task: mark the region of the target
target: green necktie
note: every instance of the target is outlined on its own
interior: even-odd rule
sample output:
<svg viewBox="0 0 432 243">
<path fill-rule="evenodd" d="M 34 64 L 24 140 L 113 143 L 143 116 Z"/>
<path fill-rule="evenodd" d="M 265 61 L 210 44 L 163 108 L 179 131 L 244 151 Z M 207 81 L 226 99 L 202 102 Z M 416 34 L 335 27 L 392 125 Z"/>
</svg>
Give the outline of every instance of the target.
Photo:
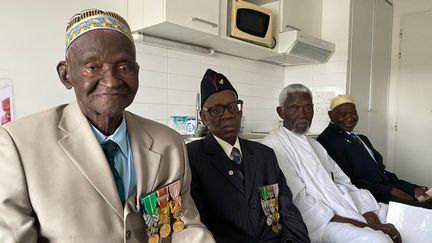
<svg viewBox="0 0 432 243">
<path fill-rule="evenodd" d="M 108 140 L 101 145 L 105 155 L 109 163 L 109 165 L 113 174 L 113 175 L 117 189 L 122 205 L 124 205 L 125 201 L 125 194 L 124 187 L 122 179 L 120 175 L 115 167 L 114 159 L 117 152 L 118 152 L 119 148 L 118 144 L 111 140 Z"/>
</svg>

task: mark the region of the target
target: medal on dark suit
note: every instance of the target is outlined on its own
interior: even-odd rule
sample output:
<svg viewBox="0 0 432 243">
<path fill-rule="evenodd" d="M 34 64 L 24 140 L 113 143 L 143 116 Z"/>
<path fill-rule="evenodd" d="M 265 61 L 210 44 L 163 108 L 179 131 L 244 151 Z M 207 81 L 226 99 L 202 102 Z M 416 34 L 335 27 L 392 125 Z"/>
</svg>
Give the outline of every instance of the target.
<svg viewBox="0 0 432 243">
<path fill-rule="evenodd" d="M 267 225 L 272 227 L 272 231 L 276 233 L 280 232 L 282 228 L 281 224 L 279 223 L 280 219 L 279 207 L 278 202 L 278 195 L 279 191 L 278 184 L 273 184 L 271 185 L 263 186 L 259 188 L 259 190 L 261 198 L 261 203 L 264 213 L 267 216 L 266 221 Z"/>
</svg>

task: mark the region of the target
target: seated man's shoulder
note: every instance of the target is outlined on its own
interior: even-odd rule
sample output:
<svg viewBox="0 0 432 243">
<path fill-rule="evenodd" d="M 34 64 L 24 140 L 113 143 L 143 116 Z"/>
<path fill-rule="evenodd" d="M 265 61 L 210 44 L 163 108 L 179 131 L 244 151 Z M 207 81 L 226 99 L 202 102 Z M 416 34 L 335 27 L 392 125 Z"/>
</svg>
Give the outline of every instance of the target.
<svg viewBox="0 0 432 243">
<path fill-rule="evenodd" d="M 198 140 L 194 141 L 193 141 L 187 144 L 186 145 L 189 153 L 193 152 L 194 153 L 199 153 L 203 152 L 204 142 L 205 138 L 201 139 Z"/>
<path fill-rule="evenodd" d="M 245 139 L 243 139 L 242 142 L 244 145 L 249 147 L 253 149 L 256 149 L 262 151 L 273 153 L 273 149 L 266 145 L 258 142 Z"/>
<path fill-rule="evenodd" d="M 325 141 L 332 139 L 333 139 L 334 135 L 331 130 L 330 130 L 328 126 L 327 128 L 322 131 L 321 134 L 318 135 L 317 140 L 318 141 L 320 142 Z"/>
</svg>

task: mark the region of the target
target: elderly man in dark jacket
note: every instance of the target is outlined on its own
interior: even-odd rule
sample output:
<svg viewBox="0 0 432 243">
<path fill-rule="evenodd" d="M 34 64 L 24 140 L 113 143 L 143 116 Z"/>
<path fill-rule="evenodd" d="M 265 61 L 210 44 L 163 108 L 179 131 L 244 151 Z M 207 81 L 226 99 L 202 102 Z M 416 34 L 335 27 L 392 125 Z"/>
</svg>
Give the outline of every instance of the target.
<svg viewBox="0 0 432 243">
<path fill-rule="evenodd" d="M 427 196 L 425 193 L 427 188 L 399 179 L 395 174 L 385 170 L 382 157 L 380 153 L 376 151 L 367 137 L 363 135 L 354 133 L 353 131 L 359 119 L 353 98 L 349 95 L 340 95 L 331 100 L 329 115 L 331 121 L 326 129 L 318 136 L 317 140 L 321 143 L 328 153 L 338 164 L 341 168 L 350 178 L 353 184 L 360 188 L 364 188 L 369 190 L 379 202 L 389 203 L 389 199 L 414 201 L 420 196 Z"/>
</svg>

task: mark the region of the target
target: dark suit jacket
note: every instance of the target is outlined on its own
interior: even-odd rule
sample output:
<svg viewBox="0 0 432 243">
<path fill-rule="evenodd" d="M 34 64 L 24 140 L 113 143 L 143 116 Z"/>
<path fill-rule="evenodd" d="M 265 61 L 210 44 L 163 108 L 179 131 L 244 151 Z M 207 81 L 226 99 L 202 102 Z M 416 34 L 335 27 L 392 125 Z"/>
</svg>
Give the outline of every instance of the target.
<svg viewBox="0 0 432 243">
<path fill-rule="evenodd" d="M 361 139 L 372 151 L 376 162 L 375 162 L 366 149 L 363 144 L 356 142 L 355 139 L 331 122 L 326 129 L 319 135 L 317 139 L 327 151 L 332 158 L 350 178 L 353 184 L 360 188 L 364 188 L 369 190 L 373 194 L 377 201 L 387 203 L 390 198 L 390 191 L 392 187 L 396 187 L 409 194 L 414 196 L 414 190 L 417 185 L 412 184 L 406 181 L 400 179 L 393 173 L 386 171 L 383 163 L 383 159 L 379 152 L 375 150 L 367 137 L 363 135 L 358 135 Z"/>
<path fill-rule="evenodd" d="M 292 194 L 286 183 L 285 178 L 279 167 L 273 150 L 261 144 L 246 140 L 240 139 L 245 178 L 244 182 L 237 173 L 228 173 L 235 170 L 233 164 L 211 133 L 210 133 L 205 139 L 193 142 L 187 145 L 192 175 L 191 194 L 200 213 L 203 222 L 213 234 L 217 242 L 283 242 L 291 240 L 297 242 L 309 242 L 307 230 L 300 213 L 292 201 Z M 275 183 L 279 184 L 279 198 L 281 221 L 283 228 L 282 233 L 273 233 L 271 227 L 266 225 L 266 218 L 260 203 L 259 187 Z"/>
</svg>

